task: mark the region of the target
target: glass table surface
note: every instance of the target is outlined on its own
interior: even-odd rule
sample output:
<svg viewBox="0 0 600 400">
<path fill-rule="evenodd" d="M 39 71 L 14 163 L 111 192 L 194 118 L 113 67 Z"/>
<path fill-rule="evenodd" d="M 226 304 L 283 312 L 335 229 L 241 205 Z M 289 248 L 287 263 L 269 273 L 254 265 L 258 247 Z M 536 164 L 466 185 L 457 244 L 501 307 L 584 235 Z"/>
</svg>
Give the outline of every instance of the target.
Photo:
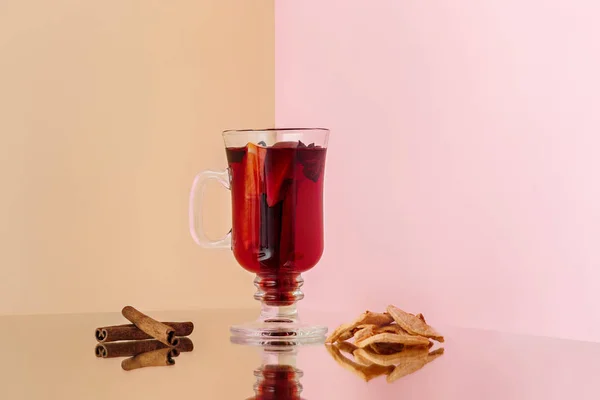
<svg viewBox="0 0 600 400">
<path fill-rule="evenodd" d="M 195 310 L 191 311 L 147 312 L 161 321 L 192 321 L 196 327 L 190 337 L 194 345 L 193 351 L 179 354 L 173 366 L 144 368 L 131 371 L 121 370 L 121 358 L 98 358 L 93 351 L 97 343 L 93 333 L 96 327 L 127 323 L 119 313 L 6 316 L 0 317 L 0 377 L 3 399 L 297 399 L 509 399 L 600 399 L 600 343 L 584 342 L 436 325 L 430 321 L 447 338 L 443 344 L 444 354 L 416 371 L 389 384 L 383 375 L 366 382 L 350 367 L 339 362 L 324 344 L 270 348 L 234 344 L 230 342 L 228 328 L 231 324 L 252 319 L 256 316 L 257 310 Z M 330 331 L 342 322 L 347 322 L 361 311 L 345 315 L 301 310 L 303 319 L 327 325 Z"/>
</svg>

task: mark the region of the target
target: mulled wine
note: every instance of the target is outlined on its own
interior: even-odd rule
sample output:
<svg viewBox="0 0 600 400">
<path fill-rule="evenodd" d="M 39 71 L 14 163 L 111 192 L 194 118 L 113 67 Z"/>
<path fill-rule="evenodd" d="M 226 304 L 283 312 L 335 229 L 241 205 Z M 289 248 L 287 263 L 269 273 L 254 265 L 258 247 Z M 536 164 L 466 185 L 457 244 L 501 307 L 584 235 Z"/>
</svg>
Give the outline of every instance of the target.
<svg viewBox="0 0 600 400">
<path fill-rule="evenodd" d="M 195 177 L 190 194 L 190 232 L 195 242 L 206 249 L 227 248 L 232 250 L 235 258 L 242 267 L 256 275 L 254 282 L 258 290 L 253 297 L 261 303 L 261 313 L 257 320 L 230 327 L 234 343 L 250 343 L 277 342 L 284 337 L 297 343 L 322 341 L 327 330 L 326 326 L 303 323 L 298 317 L 296 303 L 304 297 L 301 288 L 304 282 L 301 274 L 317 265 L 323 253 L 323 180 L 329 130 L 321 128 L 254 129 L 223 131 L 228 167 L 222 171 L 204 170 Z M 214 179 L 231 191 L 232 207 L 232 228 L 225 236 L 216 240 L 208 237 L 204 231 L 202 207 L 205 186 Z"/>
<path fill-rule="evenodd" d="M 281 142 L 269 147 L 250 143 L 244 147 L 230 147 L 226 149 L 231 181 L 232 205 L 232 249 L 235 257 L 242 267 L 258 275 L 261 281 L 261 288 L 265 293 L 264 301 L 269 305 L 280 306 L 292 304 L 296 300 L 293 293 L 299 285 L 298 275 L 316 265 L 323 253 L 323 177 L 326 149 L 312 144 L 307 145 L 299 142 Z"/>
</svg>

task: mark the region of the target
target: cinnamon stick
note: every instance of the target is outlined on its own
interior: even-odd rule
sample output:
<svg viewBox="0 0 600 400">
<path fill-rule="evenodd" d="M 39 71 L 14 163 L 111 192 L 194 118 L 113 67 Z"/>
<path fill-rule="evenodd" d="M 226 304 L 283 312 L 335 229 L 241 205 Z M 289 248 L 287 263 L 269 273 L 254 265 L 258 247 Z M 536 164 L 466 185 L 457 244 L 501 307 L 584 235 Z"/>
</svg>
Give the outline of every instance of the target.
<svg viewBox="0 0 600 400">
<path fill-rule="evenodd" d="M 105 343 L 126 340 L 139 340 L 152 339 L 152 336 L 148 335 L 132 324 L 128 324 L 124 325 L 121 325 L 102 327 L 95 329 L 95 336 L 98 342 Z M 170 326 L 174 331 L 176 336 L 189 336 L 192 332 L 194 328 L 193 322 L 163 322 L 163 324 Z"/>
<path fill-rule="evenodd" d="M 156 340 L 142 340 L 140 341 L 129 341 L 110 343 L 101 343 L 96 345 L 95 352 L 96 357 L 103 358 L 128 357 L 135 356 L 139 354 L 164 348 L 167 348 L 168 346 Z M 189 352 L 193 350 L 193 342 L 187 337 L 179 337 L 179 344 L 174 348 L 180 352 Z"/>
<path fill-rule="evenodd" d="M 157 366 L 169 366 L 175 364 L 174 357 L 178 357 L 179 353 L 177 349 L 171 348 L 165 348 L 139 354 L 133 357 L 123 360 L 121 364 L 122 368 L 127 371 L 146 367 Z"/>
<path fill-rule="evenodd" d="M 152 318 L 142 313 L 131 306 L 125 306 L 122 311 L 122 315 L 142 331 L 159 341 L 170 346 L 176 346 L 180 340 L 175 335 L 174 329 L 167 325 L 155 320 Z"/>
</svg>

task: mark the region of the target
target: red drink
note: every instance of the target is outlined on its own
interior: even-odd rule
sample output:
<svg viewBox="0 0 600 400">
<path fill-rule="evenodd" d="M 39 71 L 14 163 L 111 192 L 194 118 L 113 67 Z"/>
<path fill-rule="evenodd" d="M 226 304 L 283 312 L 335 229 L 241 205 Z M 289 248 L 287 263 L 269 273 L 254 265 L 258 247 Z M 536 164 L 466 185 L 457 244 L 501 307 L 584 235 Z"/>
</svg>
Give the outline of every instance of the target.
<svg viewBox="0 0 600 400">
<path fill-rule="evenodd" d="M 315 266 L 323 253 L 323 211 L 322 207 L 323 177 L 326 149 L 312 145 L 307 146 L 300 142 L 284 142 L 267 147 L 250 144 L 245 147 L 226 149 L 230 171 L 233 212 L 232 247 L 236 259 L 245 269 L 258 275 L 262 299 L 267 305 L 274 306 L 292 305 L 298 299 L 296 291 L 301 283 L 299 274 Z"/>
<path fill-rule="evenodd" d="M 230 248 L 241 266 L 256 275 L 254 282 L 258 289 L 253 298 L 261 302 L 261 312 L 258 320 L 230 327 L 232 342 L 246 344 L 279 343 L 282 337 L 291 343 L 316 343 L 324 339 L 328 327 L 303 323 L 298 317 L 296 302 L 304 297 L 301 288 L 303 281 L 301 274 L 318 264 L 323 251 L 323 176 L 329 130 L 324 128 L 282 128 L 284 129 L 230 130 L 223 132 L 229 168 L 222 171 L 205 170 L 195 176 L 190 194 L 189 212 L 190 233 L 197 244 L 205 248 Z M 212 241 L 203 230 L 202 206 L 204 189 L 209 181 L 216 181 L 232 191 L 232 230 L 222 238 Z M 267 147 L 266 142 L 276 144 Z"/>
<path fill-rule="evenodd" d="M 289 365 L 266 365 L 255 371 L 255 375 L 257 378 L 257 384 L 255 384 L 255 391 L 256 395 L 248 400 L 302 400 L 300 394 L 302 390 L 302 386 L 299 381 L 303 374 L 301 371 Z"/>
</svg>

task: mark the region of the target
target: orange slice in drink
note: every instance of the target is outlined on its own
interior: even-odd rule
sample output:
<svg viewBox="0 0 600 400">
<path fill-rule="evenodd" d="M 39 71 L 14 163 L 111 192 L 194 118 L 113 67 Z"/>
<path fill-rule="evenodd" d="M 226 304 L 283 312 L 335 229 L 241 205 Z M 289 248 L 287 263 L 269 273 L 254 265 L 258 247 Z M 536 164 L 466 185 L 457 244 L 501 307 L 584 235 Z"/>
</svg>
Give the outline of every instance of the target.
<svg viewBox="0 0 600 400">
<path fill-rule="evenodd" d="M 264 179 L 264 163 L 266 152 L 266 148 L 255 145 L 250 142 L 247 146 L 247 151 L 245 163 L 245 175 L 244 177 L 245 181 L 246 195 L 259 196 L 262 183 Z"/>
<path fill-rule="evenodd" d="M 245 247 L 251 251 L 258 251 L 260 247 L 260 195 L 264 177 L 264 161 L 266 152 L 265 148 L 249 143 L 246 150 L 246 156 L 244 162 L 244 191 L 243 216 L 239 222 L 242 226 L 242 235 Z"/>
</svg>

